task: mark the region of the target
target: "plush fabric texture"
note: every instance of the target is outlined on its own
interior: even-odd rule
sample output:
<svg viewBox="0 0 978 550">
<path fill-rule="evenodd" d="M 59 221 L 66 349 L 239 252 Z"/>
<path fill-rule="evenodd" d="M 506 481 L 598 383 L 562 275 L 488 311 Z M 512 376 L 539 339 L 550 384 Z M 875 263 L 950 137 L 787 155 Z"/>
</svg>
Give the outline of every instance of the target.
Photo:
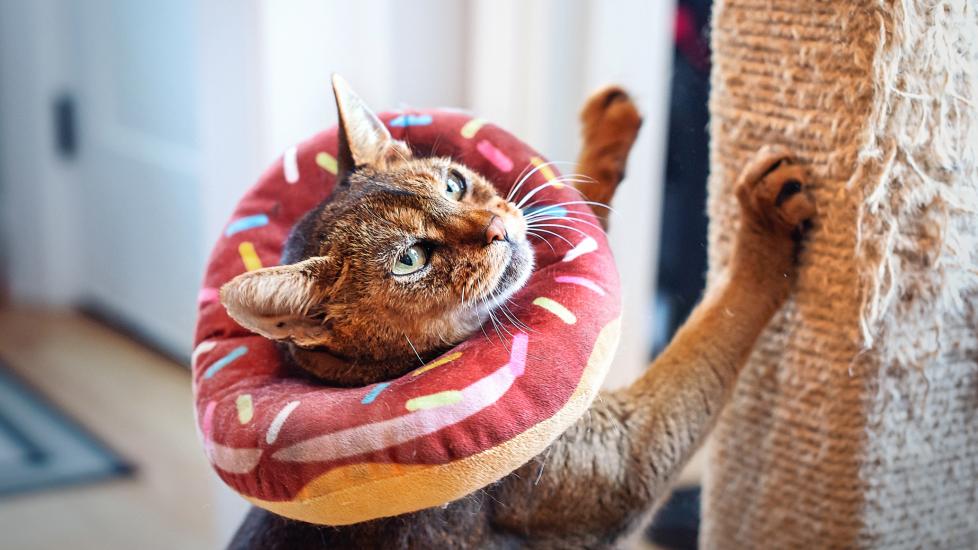
<svg viewBox="0 0 978 550">
<path fill-rule="evenodd" d="M 584 232 L 558 230 L 562 237 L 535 244 L 537 267 L 526 287 L 515 296 L 513 310 L 531 330 L 525 332 L 502 316 L 503 331 L 488 328 L 435 360 L 398 379 L 361 388 L 330 388 L 285 365 L 275 344 L 236 325 L 217 299 L 217 288 L 241 272 L 278 263 L 287 234 L 300 217 L 326 197 L 335 183 L 337 132 L 334 127 L 287 151 L 241 200 L 210 258 L 201 295 L 193 367 L 197 421 L 208 459 L 224 482 L 255 504 L 285 516 L 314 523 L 340 525 L 409 512 L 450 502 L 498 480 L 543 450 L 586 411 L 606 374 L 619 335 L 620 297 L 618 276 L 603 232 L 587 224 L 572 224 Z M 496 126 L 456 111 L 418 111 L 380 115 L 394 137 L 406 141 L 417 156 L 450 156 L 490 179 L 503 194 L 522 176 L 533 171 L 519 196 L 556 179 L 559 172 L 525 144 Z M 544 189 L 532 197 L 540 208 L 581 199 L 573 190 L 559 185 Z M 553 206 L 553 212 L 571 213 L 597 224 L 587 205 Z"/>
<path fill-rule="evenodd" d="M 978 319 L 974 305 L 978 289 L 978 17 L 974 3 L 942 0 L 870 1 L 722 0 L 715 4 L 712 35 L 714 56 L 711 98 L 710 273 L 720 274 L 731 252 L 738 211 L 732 188 L 738 170 L 762 144 L 787 144 L 810 169 L 819 214 L 800 264 L 796 293 L 760 340 L 714 433 L 705 485 L 702 542 L 705 548 L 973 548 L 978 546 Z"/>
</svg>

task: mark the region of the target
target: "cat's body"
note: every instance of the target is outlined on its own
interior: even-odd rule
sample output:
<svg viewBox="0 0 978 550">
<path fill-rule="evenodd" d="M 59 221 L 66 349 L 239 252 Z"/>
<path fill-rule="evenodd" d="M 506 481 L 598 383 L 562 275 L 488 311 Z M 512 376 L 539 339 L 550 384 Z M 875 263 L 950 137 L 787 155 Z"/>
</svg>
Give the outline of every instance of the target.
<svg viewBox="0 0 978 550">
<path fill-rule="evenodd" d="M 727 278 L 712 288 L 664 352 L 638 381 L 626 388 L 601 394 L 588 412 L 545 451 L 497 483 L 443 507 L 341 527 L 316 526 L 282 518 L 254 508 L 231 544 L 231 548 L 595 548 L 611 546 L 650 513 L 713 423 L 759 333 L 790 292 L 799 225 L 813 216 L 815 208 L 802 190 L 803 172 L 784 151 L 765 150 L 744 170 L 737 188 L 743 217 Z M 393 377 L 468 334 L 482 322 L 498 296 L 518 290 L 533 265 L 524 255 L 528 221 L 475 174 L 464 174 L 472 190 L 453 195 L 454 168 L 448 161 L 410 159 L 403 147 L 385 137 L 355 99 L 344 99 L 345 90 L 337 89 L 342 133 L 340 157 L 351 185 L 300 222 L 290 238 L 285 258 L 298 263 L 239 279 L 221 292 L 229 311 L 242 324 L 269 337 L 288 341 L 289 354 L 299 365 L 333 384 L 363 384 Z M 348 266 L 359 260 L 328 261 L 345 215 L 357 220 L 353 207 L 375 199 L 400 215 L 381 224 L 394 232 L 381 238 L 398 240 L 398 232 L 425 233 L 436 248 L 411 252 L 387 263 L 396 273 L 419 278 L 453 274 L 438 284 L 462 283 L 459 289 L 492 299 L 456 303 L 433 292 L 411 312 L 428 323 L 403 327 L 405 310 L 367 283 L 383 276 L 392 280 L 388 292 L 398 293 L 403 280 L 377 273 L 364 277 L 359 291 Z M 595 179 L 579 187 L 586 197 L 602 203 L 610 202 L 641 120 L 627 95 L 613 88 L 591 98 L 583 113 L 584 143 L 578 171 Z M 394 203 L 406 190 L 387 176 L 393 172 L 414 182 L 406 187 L 428 203 L 406 213 Z M 446 177 L 450 201 L 437 196 Z M 418 245 L 409 240 L 400 245 L 402 253 Z M 357 299 L 364 303 L 358 312 L 347 307 Z M 427 218 L 430 208 L 443 218 Z M 421 269 L 415 260 L 424 256 L 426 263 Z M 382 255 L 373 249 L 365 258 Z"/>
</svg>

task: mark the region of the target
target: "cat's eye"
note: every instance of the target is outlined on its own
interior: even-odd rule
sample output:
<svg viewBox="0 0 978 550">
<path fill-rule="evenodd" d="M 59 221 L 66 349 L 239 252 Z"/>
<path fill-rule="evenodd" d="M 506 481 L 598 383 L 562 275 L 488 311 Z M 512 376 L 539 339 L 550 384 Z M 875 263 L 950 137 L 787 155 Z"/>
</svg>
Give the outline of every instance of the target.
<svg viewBox="0 0 978 550">
<path fill-rule="evenodd" d="M 465 193 L 467 187 L 467 183 L 465 179 L 461 174 L 454 170 L 451 170 L 448 174 L 445 183 L 446 187 L 444 192 L 447 197 L 457 201 L 461 200 Z"/>
<path fill-rule="evenodd" d="M 418 271 L 427 265 L 429 252 L 420 244 L 415 244 L 401 252 L 392 270 L 393 275 L 408 275 Z"/>
</svg>

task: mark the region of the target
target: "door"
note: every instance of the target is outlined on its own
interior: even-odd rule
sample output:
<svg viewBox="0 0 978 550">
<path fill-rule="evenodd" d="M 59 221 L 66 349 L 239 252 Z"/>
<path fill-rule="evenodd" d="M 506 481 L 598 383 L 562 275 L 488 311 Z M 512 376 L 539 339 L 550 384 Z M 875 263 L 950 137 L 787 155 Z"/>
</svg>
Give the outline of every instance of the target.
<svg viewBox="0 0 978 550">
<path fill-rule="evenodd" d="M 74 77 L 78 118 L 78 175 L 75 210 L 77 238 L 79 293 L 84 303 L 130 328 L 168 352 L 188 356 L 196 314 L 195 297 L 202 273 L 205 252 L 199 191 L 196 4 L 191 0 L 171 0 L 151 3 L 122 0 L 65 0 L 66 8 L 71 10 L 71 67 Z"/>
</svg>

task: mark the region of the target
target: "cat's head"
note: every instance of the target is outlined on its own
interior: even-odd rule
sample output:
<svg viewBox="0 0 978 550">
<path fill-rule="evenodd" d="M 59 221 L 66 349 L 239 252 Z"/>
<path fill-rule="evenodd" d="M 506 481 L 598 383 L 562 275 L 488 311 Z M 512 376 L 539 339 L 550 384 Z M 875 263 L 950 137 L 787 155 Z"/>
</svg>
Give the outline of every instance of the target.
<svg viewBox="0 0 978 550">
<path fill-rule="evenodd" d="M 488 312 L 525 285 L 534 265 L 522 211 L 499 195 L 485 178 L 448 158 L 416 158 L 405 143 L 393 139 L 387 129 L 340 77 L 334 77 L 333 85 L 339 114 L 338 184 L 331 198 L 308 214 L 293 230 L 286 259 L 295 263 L 240 274 L 221 289 L 221 299 L 229 314 L 242 326 L 271 339 L 290 342 L 302 348 L 325 350 L 336 356 L 360 362 L 405 361 L 417 364 L 417 358 L 461 341 L 480 326 Z"/>
</svg>

